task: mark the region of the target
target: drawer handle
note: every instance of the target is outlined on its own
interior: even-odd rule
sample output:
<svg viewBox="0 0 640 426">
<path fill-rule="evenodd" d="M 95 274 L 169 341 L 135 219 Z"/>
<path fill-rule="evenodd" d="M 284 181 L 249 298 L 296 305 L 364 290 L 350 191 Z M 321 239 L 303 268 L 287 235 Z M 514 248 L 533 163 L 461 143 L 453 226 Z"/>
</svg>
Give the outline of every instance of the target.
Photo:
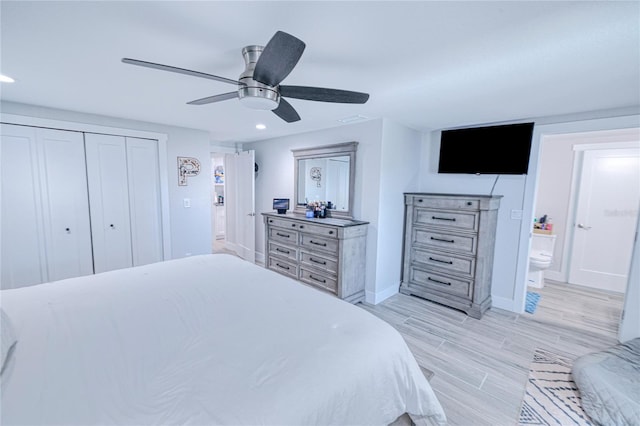
<svg viewBox="0 0 640 426">
<path fill-rule="evenodd" d="M 288 238 L 291 236 L 287 234 L 282 234 L 278 232 L 278 233 L 275 234 L 281 237 L 285 237 Z"/>
<path fill-rule="evenodd" d="M 269 223 L 273 223 L 273 220 L 269 220 Z"/>
<path fill-rule="evenodd" d="M 326 280 L 325 279 L 321 279 L 314 277 L 311 273 L 309 276 L 312 280 L 323 283 L 326 283 Z"/>
<path fill-rule="evenodd" d="M 435 220 L 451 221 L 455 222 L 456 220 L 456 218 L 450 218 L 440 217 L 432 216 L 432 219 Z"/>
<path fill-rule="evenodd" d="M 423 199 L 418 199 L 417 201 L 420 203 L 424 202 L 423 201 Z"/>
<path fill-rule="evenodd" d="M 430 257 L 429 256 L 429 260 L 442 263 L 449 264 L 453 264 L 453 262 L 451 261 L 446 261 Z"/>
<path fill-rule="evenodd" d="M 327 264 L 326 261 L 319 261 L 311 257 L 309 259 L 310 261 L 315 263 L 318 264 L 325 265 Z"/>
<path fill-rule="evenodd" d="M 276 248 L 276 251 L 287 254 L 291 253 L 289 252 L 291 251 L 280 249 L 281 248 Z"/>
<path fill-rule="evenodd" d="M 304 225 L 300 225 L 299 228 L 302 229 L 304 228 Z"/>
<path fill-rule="evenodd" d="M 296 226 L 296 225 L 295 223 L 290 226 L 294 227 Z"/>
<path fill-rule="evenodd" d="M 312 240 L 310 240 L 310 243 L 316 245 L 324 247 L 328 246 L 327 245 L 326 243 L 322 243 L 316 242 Z"/>
<path fill-rule="evenodd" d="M 431 240 L 440 241 L 442 242 L 453 243 L 455 242 L 455 240 L 439 239 L 441 238 L 430 237 Z"/>
<path fill-rule="evenodd" d="M 331 230 L 327 233 L 329 233 L 329 235 L 331 235 L 335 232 Z"/>
<path fill-rule="evenodd" d="M 451 284 L 450 282 L 446 282 L 434 279 L 430 277 L 426 278 L 430 281 L 440 284 L 446 285 L 450 286 Z"/>
<path fill-rule="evenodd" d="M 283 269 L 289 270 L 290 268 L 289 266 L 278 264 L 280 263 L 276 263 L 276 267 L 277 266 Z"/>
</svg>

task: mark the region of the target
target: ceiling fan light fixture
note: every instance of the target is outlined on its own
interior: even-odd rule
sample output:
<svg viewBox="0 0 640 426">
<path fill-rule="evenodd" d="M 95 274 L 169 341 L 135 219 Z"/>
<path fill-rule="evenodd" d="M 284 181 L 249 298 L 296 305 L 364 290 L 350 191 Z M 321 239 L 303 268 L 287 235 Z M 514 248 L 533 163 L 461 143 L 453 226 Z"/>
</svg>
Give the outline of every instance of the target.
<svg viewBox="0 0 640 426">
<path fill-rule="evenodd" d="M 277 91 L 261 87 L 246 87 L 239 87 L 238 96 L 240 101 L 243 105 L 253 109 L 264 110 L 274 110 L 279 106 L 280 96 Z"/>
</svg>

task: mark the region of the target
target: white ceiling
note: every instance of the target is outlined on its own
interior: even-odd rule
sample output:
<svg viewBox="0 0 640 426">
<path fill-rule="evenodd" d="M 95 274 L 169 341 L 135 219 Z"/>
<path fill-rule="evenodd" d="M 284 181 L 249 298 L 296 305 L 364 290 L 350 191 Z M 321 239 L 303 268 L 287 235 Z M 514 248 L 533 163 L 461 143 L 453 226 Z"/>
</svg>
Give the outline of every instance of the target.
<svg viewBox="0 0 640 426">
<path fill-rule="evenodd" d="M 601 1 L 500 1 L 496 2 L 376 1 L 332 2 L 318 1 L 277 2 L 165 1 L 41 2 L 1 1 L 1 73 L 14 77 L 17 83 L 2 85 L 2 100 L 207 130 L 215 142 L 246 142 L 340 125 L 339 119 L 360 114 L 372 118 L 386 117 L 421 131 L 442 128 L 638 106 L 640 102 L 640 2 Z M 265 44 L 278 29 L 304 40 L 307 46 L 299 63 L 281 84 L 317 86 L 366 92 L 372 96 L 365 105 L 348 105 L 288 99 L 303 119 L 289 125 L 270 112 L 247 109 L 236 99 L 200 106 L 185 105 L 187 101 L 234 90 L 231 84 L 123 64 L 124 56 L 237 79 L 245 66 L 240 51 L 247 44 Z M 256 123 L 267 124 L 267 130 L 255 130 Z"/>
</svg>

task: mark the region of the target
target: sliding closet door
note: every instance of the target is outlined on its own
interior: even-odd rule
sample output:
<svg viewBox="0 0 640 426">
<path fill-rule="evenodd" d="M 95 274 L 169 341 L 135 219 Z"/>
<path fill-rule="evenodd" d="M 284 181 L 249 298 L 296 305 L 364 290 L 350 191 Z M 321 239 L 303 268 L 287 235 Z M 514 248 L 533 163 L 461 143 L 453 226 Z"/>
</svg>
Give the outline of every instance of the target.
<svg viewBox="0 0 640 426">
<path fill-rule="evenodd" d="M 156 140 L 134 138 L 126 137 L 128 181 L 133 261 L 134 266 L 163 261 L 163 247 L 160 182 L 158 145 Z"/>
<path fill-rule="evenodd" d="M 131 234 L 129 211 L 129 201 L 126 150 L 126 144 L 125 137 L 119 136 L 85 133 L 85 137 L 87 168 L 87 175 L 89 190 L 91 223 L 92 227 L 94 266 L 96 273 L 117 269 L 132 267 Z"/>
<path fill-rule="evenodd" d="M 43 207 L 45 248 L 47 256 L 48 280 L 52 281 L 72 277 L 93 274 L 91 239 L 91 231 L 88 212 L 88 201 L 83 134 L 78 132 L 36 128 L 41 184 L 41 194 Z"/>
<path fill-rule="evenodd" d="M 14 288 L 43 282 L 47 279 L 44 243 L 39 171 L 37 157 L 36 129 L 32 127 L 0 124 L 0 202 L 1 210 L 0 239 L 1 266 L 0 285 L 2 289 Z"/>
</svg>

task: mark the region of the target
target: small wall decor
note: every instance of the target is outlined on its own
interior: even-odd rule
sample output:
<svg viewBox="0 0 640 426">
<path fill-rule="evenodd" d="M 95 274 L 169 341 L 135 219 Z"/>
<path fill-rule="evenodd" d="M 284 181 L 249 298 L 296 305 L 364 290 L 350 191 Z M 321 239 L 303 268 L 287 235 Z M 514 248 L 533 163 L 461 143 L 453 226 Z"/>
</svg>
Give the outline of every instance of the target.
<svg viewBox="0 0 640 426">
<path fill-rule="evenodd" d="M 321 171 L 321 167 L 312 167 L 310 170 L 310 176 L 312 180 L 317 182 L 317 187 L 321 187 L 321 182 L 322 176 Z"/>
<path fill-rule="evenodd" d="M 214 180 L 216 184 L 223 184 L 224 182 L 224 171 L 223 166 L 220 165 L 215 167 L 214 174 Z"/>
<path fill-rule="evenodd" d="M 187 181 L 187 177 L 190 177 L 198 175 L 200 171 L 200 162 L 196 158 L 190 157 L 177 157 L 178 171 L 178 186 L 184 186 L 188 185 Z"/>
</svg>

